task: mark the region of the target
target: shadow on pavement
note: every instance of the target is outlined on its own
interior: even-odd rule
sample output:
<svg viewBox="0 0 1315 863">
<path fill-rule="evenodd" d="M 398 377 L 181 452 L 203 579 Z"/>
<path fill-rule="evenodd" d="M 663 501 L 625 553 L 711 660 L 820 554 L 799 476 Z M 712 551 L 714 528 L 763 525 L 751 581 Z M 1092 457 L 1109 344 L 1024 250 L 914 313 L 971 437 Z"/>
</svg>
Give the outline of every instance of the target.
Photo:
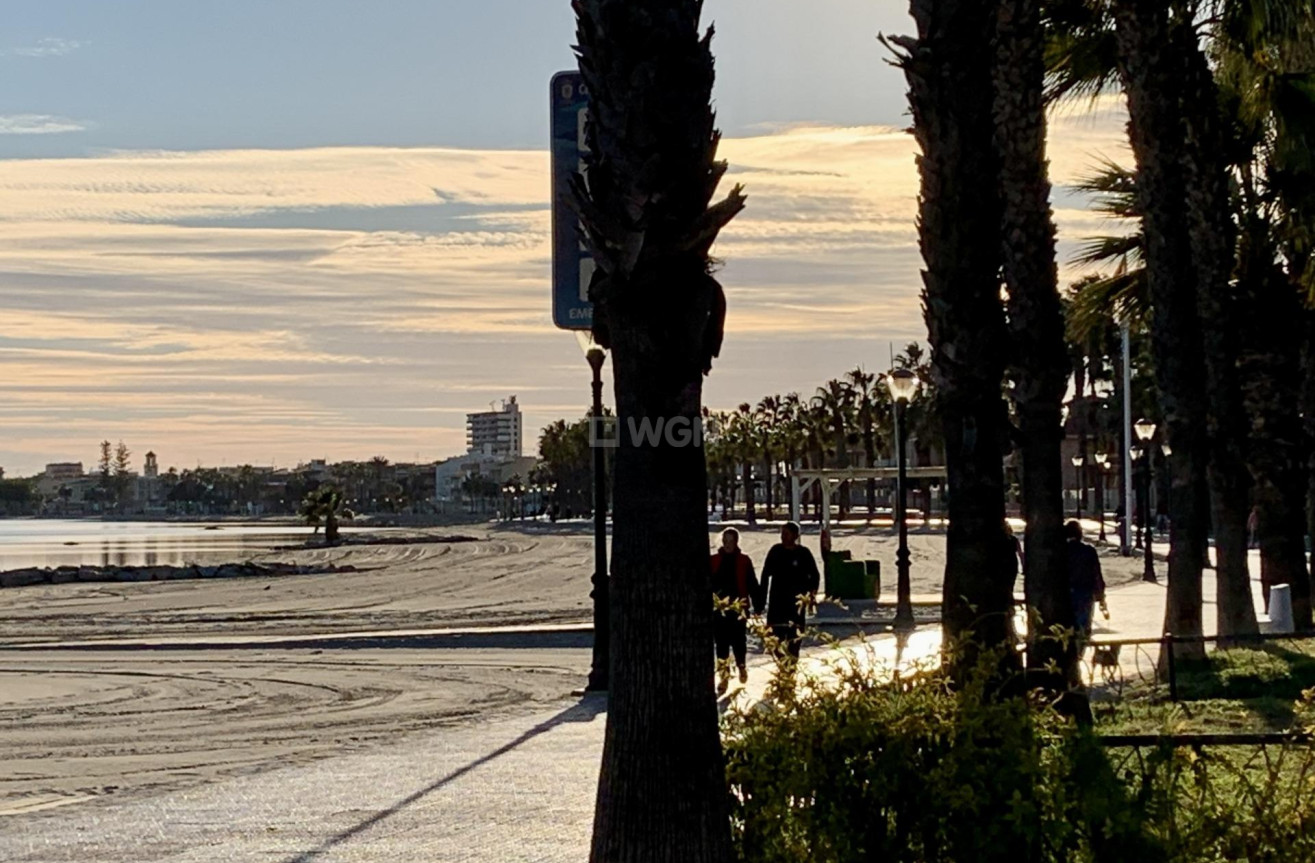
<svg viewBox="0 0 1315 863">
<path fill-rule="evenodd" d="M 547 732 L 560 725 L 573 722 L 589 722 L 606 710 L 607 700 L 605 696 L 596 695 L 585 697 L 561 712 L 528 730 L 515 739 L 493 751 L 463 766 L 397 802 L 388 808 L 329 838 L 316 847 L 288 859 L 285 863 L 310 863 L 334 848 L 367 831 L 371 828 L 476 769 L 512 751 L 536 737 Z"/>
</svg>

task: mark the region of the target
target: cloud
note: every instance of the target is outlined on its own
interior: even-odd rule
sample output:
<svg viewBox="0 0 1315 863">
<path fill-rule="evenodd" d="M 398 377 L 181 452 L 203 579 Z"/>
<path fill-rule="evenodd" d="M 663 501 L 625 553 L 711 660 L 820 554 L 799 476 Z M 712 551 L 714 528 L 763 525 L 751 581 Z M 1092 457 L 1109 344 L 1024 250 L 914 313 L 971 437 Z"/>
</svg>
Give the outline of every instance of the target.
<svg viewBox="0 0 1315 863">
<path fill-rule="evenodd" d="M 31 135 L 54 134 L 85 131 L 90 125 L 85 122 L 52 115 L 34 114 L 17 114 L 13 115 L 0 115 L 0 135 Z"/>
<path fill-rule="evenodd" d="M 521 392 L 529 448 L 540 426 L 564 414 L 584 414 L 589 374 L 572 337 L 553 328 L 549 317 L 551 215 L 547 152 L 336 147 L 273 151 L 131 152 L 84 158 L 0 160 L 0 464 L 15 475 L 59 459 L 93 461 L 98 440 L 122 438 L 136 451 L 156 450 L 165 465 L 239 460 L 288 464 L 311 457 L 358 458 L 381 453 L 397 461 L 454 454 L 465 446 L 459 415 L 471 405 Z M 726 139 L 721 150 L 748 189 L 748 208 L 726 228 L 716 247 L 729 306 L 727 342 L 706 387 L 710 405 L 733 404 L 775 391 L 805 390 L 858 364 L 883 368 L 889 345 L 924 339 L 916 226 L 918 184 L 914 140 L 900 129 L 792 126 L 754 137 Z M 1097 154 L 1124 158 L 1119 104 L 1109 103 L 1100 115 L 1052 117 L 1051 173 L 1059 187 L 1086 172 Z M 1060 188 L 1055 199 L 1062 253 L 1083 236 L 1109 229 Z"/>
<path fill-rule="evenodd" d="M 0 49 L 0 56 L 13 56 L 37 58 L 65 56 L 92 43 L 88 41 L 57 38 L 40 38 L 35 44 L 7 49 Z"/>
</svg>

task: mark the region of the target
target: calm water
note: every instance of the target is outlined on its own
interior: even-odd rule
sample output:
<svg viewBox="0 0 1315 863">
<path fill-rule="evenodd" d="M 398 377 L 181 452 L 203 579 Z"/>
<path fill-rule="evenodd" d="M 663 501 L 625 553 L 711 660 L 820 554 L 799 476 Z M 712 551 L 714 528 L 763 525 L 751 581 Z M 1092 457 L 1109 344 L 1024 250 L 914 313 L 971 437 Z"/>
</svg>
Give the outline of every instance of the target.
<svg viewBox="0 0 1315 863">
<path fill-rule="evenodd" d="M 159 565 L 240 561 L 275 547 L 302 543 L 311 537 L 311 528 L 289 524 L 134 522 L 108 522 L 72 519 L 0 519 L 0 571 L 28 567 L 53 567 L 63 565 Z"/>
</svg>

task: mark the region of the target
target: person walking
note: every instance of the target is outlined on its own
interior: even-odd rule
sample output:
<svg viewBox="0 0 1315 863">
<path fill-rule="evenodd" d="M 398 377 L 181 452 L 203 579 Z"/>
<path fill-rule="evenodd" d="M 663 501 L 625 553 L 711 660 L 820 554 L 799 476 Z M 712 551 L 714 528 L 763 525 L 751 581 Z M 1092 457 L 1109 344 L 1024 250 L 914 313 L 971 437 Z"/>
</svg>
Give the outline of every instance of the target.
<svg viewBox="0 0 1315 863">
<path fill-rule="evenodd" d="M 733 653 L 741 685 L 747 682 L 747 667 L 746 618 L 751 608 L 754 614 L 761 613 L 762 602 L 758 582 L 751 559 L 738 549 L 739 533 L 733 527 L 722 531 L 720 549 L 710 558 L 711 578 L 714 597 L 718 600 L 714 620 L 714 636 L 718 675 L 717 695 L 725 694 L 729 685 L 729 658 Z"/>
<path fill-rule="evenodd" d="M 1105 602 L 1105 585 L 1098 554 L 1095 548 L 1083 541 L 1081 525 L 1075 520 L 1066 523 L 1065 528 L 1067 551 L 1067 570 L 1075 627 L 1079 640 L 1079 650 L 1091 636 L 1093 612 L 1093 606 L 1097 601 L 1108 618 Z"/>
<path fill-rule="evenodd" d="M 789 657 L 792 663 L 799 658 L 802 633 L 806 620 L 806 609 L 812 605 L 820 585 L 820 576 L 815 559 L 810 551 L 799 543 L 800 526 L 792 520 L 781 527 L 781 541 L 770 549 L 763 566 L 761 592 L 766 598 L 766 621 L 778 643 L 778 657 Z"/>
</svg>

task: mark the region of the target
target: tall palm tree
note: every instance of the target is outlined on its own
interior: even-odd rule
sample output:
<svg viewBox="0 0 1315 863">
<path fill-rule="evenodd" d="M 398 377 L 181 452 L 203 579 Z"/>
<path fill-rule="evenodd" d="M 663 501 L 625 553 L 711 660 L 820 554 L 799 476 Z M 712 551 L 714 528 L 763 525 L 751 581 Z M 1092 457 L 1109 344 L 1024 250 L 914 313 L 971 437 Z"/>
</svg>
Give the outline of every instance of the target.
<svg viewBox="0 0 1315 863">
<path fill-rule="evenodd" d="M 1186 8 L 1171 30 L 1182 58 L 1183 158 L 1188 234 L 1196 283 L 1196 309 L 1200 318 L 1206 370 L 1210 498 L 1219 589 L 1235 592 L 1226 606 L 1237 615 L 1221 619 L 1225 634 L 1258 632 L 1252 604 L 1245 602 L 1250 592 L 1247 552 L 1248 497 L 1252 485 L 1245 454 L 1247 421 L 1237 369 L 1241 344 L 1236 320 L 1241 308 L 1232 278 L 1235 261 L 1235 237 L 1231 210 L 1228 150 L 1219 92 L 1194 25 L 1195 3 L 1184 3 Z"/>
<path fill-rule="evenodd" d="M 785 416 L 782 398 L 777 395 L 763 397 L 755 408 L 755 420 L 761 427 L 762 454 L 766 471 L 764 475 L 764 500 L 766 511 L 766 517 L 770 522 L 774 517 L 776 470 L 783 442 L 782 421 Z"/>
<path fill-rule="evenodd" d="M 1073 626 L 1073 614 L 1068 586 L 1067 553 L 1062 532 L 1063 514 L 1061 444 L 1062 403 L 1066 387 L 1064 326 L 1057 280 L 1054 224 L 1049 203 L 1050 187 L 1045 158 L 1044 47 L 1040 0 L 999 0 L 996 17 L 994 79 L 995 145 L 999 162 L 1002 256 L 1011 353 L 1008 369 L 1019 429 L 1022 463 L 1022 497 L 1026 547 L 1024 583 L 1028 605 L 1038 611 L 1044 632 L 1053 626 Z M 1077 650 L 1048 639 L 1034 639 L 1028 662 L 1038 670 L 1057 662 L 1067 672 L 1054 683 L 1061 689 L 1071 677 Z"/>
<path fill-rule="evenodd" d="M 948 480 L 953 492 L 948 505 L 947 557 L 943 592 L 943 620 L 948 643 L 964 647 L 953 669 L 961 673 L 975 664 L 974 645 L 993 647 L 1009 643 L 1013 575 L 1005 567 L 1003 440 L 1005 409 L 1001 394 L 1007 334 L 999 293 L 1000 249 L 1000 209 L 993 141 L 992 39 L 982 37 L 994 29 L 994 4 L 911 0 L 918 37 L 888 38 L 907 79 L 921 174 L 919 233 L 924 264 L 923 293 L 937 402 L 944 426 Z"/>
<path fill-rule="evenodd" d="M 1284 238 L 1302 238 L 1301 221 L 1315 199 L 1308 189 L 1315 181 L 1315 165 L 1310 154 L 1315 142 L 1315 57 L 1315 22 L 1310 14 L 1284 17 L 1294 4 L 1278 3 L 1265 7 L 1228 4 L 1216 41 L 1219 79 L 1225 103 L 1233 109 L 1239 235 L 1237 278 L 1242 298 L 1242 350 L 1240 366 L 1246 403 L 1251 415 L 1247 456 L 1254 482 L 1258 534 L 1266 592 L 1271 584 L 1291 584 L 1296 623 L 1304 629 L 1311 625 L 1310 583 L 1304 543 L 1307 482 L 1303 477 L 1309 440 L 1303 442 L 1301 344 L 1305 337 L 1306 293 L 1301 282 L 1303 258 L 1308 257 L 1308 242 L 1284 243 Z"/>
<path fill-rule="evenodd" d="M 877 376 L 858 367 L 847 373 L 845 377 L 845 384 L 849 388 L 854 405 L 859 435 L 861 439 L 867 468 L 872 468 L 876 466 L 879 431 L 876 423 L 882 391 L 877 385 Z M 869 521 L 875 513 L 876 494 L 876 478 L 868 478 L 866 486 L 866 499 Z"/>
<path fill-rule="evenodd" d="M 813 401 L 814 406 L 824 419 L 834 442 L 830 448 L 834 456 L 834 467 L 847 468 L 851 466 L 849 450 L 852 442 L 856 442 L 857 437 L 852 431 L 855 424 L 855 407 L 853 391 L 844 380 L 832 379 L 819 387 Z M 843 520 L 847 516 L 850 488 L 848 480 L 843 480 L 839 487 L 839 518 Z M 829 487 L 824 487 L 824 494 L 829 495 Z M 829 498 L 825 505 L 829 506 Z"/>
<path fill-rule="evenodd" d="M 762 454 L 762 441 L 764 431 L 750 404 L 746 402 L 740 404 L 732 415 L 727 434 L 733 442 L 732 446 L 740 472 L 740 479 L 745 500 L 745 516 L 750 525 L 756 524 L 754 466 Z"/>
<path fill-rule="evenodd" d="M 786 472 L 786 480 L 793 489 L 791 480 L 805 455 L 807 444 L 807 435 L 804 416 L 805 409 L 798 393 L 792 392 L 781 397 L 779 431 L 779 451 L 783 459 Z"/>
<path fill-rule="evenodd" d="M 1165 6 L 1126 0 L 1112 0 L 1121 74 L 1129 106 L 1131 145 L 1136 158 L 1139 208 L 1142 214 L 1148 291 L 1151 299 L 1151 336 L 1165 429 L 1174 451 L 1169 461 L 1171 534 L 1165 630 L 1184 637 L 1201 635 L 1201 571 L 1204 566 L 1209 515 L 1206 367 L 1200 358 L 1203 347 L 1188 232 L 1180 106 L 1181 68 L 1175 26 Z M 1183 646 L 1184 655 L 1204 656 L 1200 644 Z"/>
<path fill-rule="evenodd" d="M 715 158 L 719 139 L 710 102 L 713 80 L 711 33 L 700 33 L 701 0 L 679 0 L 658 4 L 613 0 L 574 0 L 580 73 L 591 97 L 585 161 L 589 180 L 576 176 L 572 194 L 597 268 L 588 290 L 594 305 L 594 337 L 612 351 L 616 409 L 621 429 L 639 419 L 699 422 L 703 379 L 720 350 L 726 304 L 721 287 L 711 275 L 710 249 L 718 233 L 745 205 L 738 186 L 720 203 L 710 204 L 727 166 Z M 730 834 L 710 650 L 712 619 L 707 579 L 706 468 L 702 446 L 646 445 L 623 434 L 615 459 L 609 703 L 591 853 L 594 863 L 680 860 L 695 863 L 720 863 L 730 858 Z"/>
</svg>

